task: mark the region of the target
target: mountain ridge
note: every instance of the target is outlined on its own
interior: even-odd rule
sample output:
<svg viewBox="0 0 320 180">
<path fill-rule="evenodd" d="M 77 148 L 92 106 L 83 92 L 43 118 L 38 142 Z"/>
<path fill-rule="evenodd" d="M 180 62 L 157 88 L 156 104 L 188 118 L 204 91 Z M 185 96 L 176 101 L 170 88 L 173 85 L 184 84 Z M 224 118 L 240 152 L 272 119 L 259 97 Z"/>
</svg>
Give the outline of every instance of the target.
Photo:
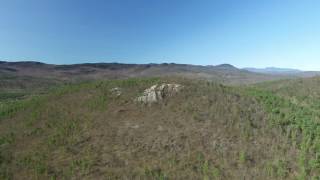
<svg viewBox="0 0 320 180">
<path fill-rule="evenodd" d="M 260 74 L 246 71 L 229 64 L 213 65 L 204 66 L 202 65 L 178 64 L 174 63 L 166 63 L 156 64 L 152 63 L 148 64 L 125 64 L 113 62 L 114 63 L 92 63 L 72 64 L 58 65 L 32 61 L 10 62 L 1 61 L 0 66 L 0 73 L 18 76 L 44 77 L 49 78 L 78 79 L 92 80 L 93 79 L 120 79 L 134 77 L 150 77 L 173 76 L 179 76 L 197 79 L 204 79 L 216 81 L 223 83 L 231 84 L 235 83 L 240 84 L 245 84 L 259 82 L 269 80 L 275 80 L 290 77 L 268 75 Z"/>
<path fill-rule="evenodd" d="M 76 81 L 104 79 L 121 79 L 133 77 L 148 77 L 177 76 L 195 79 L 203 79 L 215 81 L 226 84 L 247 84 L 284 79 L 311 77 L 320 75 L 320 72 L 316 71 L 303 71 L 295 69 L 270 67 L 261 69 L 257 68 L 238 68 L 230 64 L 208 65 L 176 64 L 178 63 L 162 63 L 158 64 L 154 63 L 144 64 L 134 64 L 113 62 L 109 63 L 102 62 L 96 63 L 64 64 L 48 64 L 36 61 L 15 61 L 17 62 L 0 61 L 0 74 L 23 77 L 24 76 L 39 78 L 48 78 L 61 79 L 69 81 Z"/>
</svg>

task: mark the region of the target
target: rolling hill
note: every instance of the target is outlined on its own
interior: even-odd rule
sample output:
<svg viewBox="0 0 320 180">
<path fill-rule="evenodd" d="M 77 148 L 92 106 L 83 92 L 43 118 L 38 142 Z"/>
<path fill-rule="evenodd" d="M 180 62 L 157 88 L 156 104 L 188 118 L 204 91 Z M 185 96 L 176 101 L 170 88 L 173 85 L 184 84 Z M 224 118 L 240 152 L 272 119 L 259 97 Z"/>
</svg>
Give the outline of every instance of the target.
<svg viewBox="0 0 320 180">
<path fill-rule="evenodd" d="M 169 63 L 157 64 L 130 64 L 108 63 L 90 63 L 66 65 L 55 65 L 29 61 L 23 62 L 6 62 L 2 61 L 0 64 L 0 75 L 2 74 L 18 76 L 25 76 L 41 78 L 46 78 L 77 81 L 104 79 L 120 79 L 134 77 L 148 77 L 171 76 L 179 76 L 197 79 L 204 79 L 216 81 L 227 84 L 247 84 L 271 80 L 283 79 L 284 78 L 290 78 L 287 76 L 278 76 L 255 73 L 239 69 L 229 64 L 225 64 L 214 66 L 205 66 Z"/>
<path fill-rule="evenodd" d="M 269 129 L 266 113 L 255 99 L 238 94 L 232 88 L 214 83 L 193 81 L 185 79 L 157 79 L 137 79 L 102 81 L 63 86 L 45 95 L 21 101 L 11 103 L 1 109 L 1 175 L 6 178 L 21 179 L 25 177 L 42 179 L 53 178 L 59 179 L 63 178 L 108 179 L 192 179 L 211 178 L 236 179 L 239 175 L 245 178 L 257 178 L 261 179 L 269 177 L 264 165 L 276 163 L 286 157 L 284 153 L 290 150 L 290 146 L 282 146 L 279 150 L 278 143 L 284 143 L 286 139 L 278 136 L 277 130 Z M 180 93 L 155 104 L 146 105 L 133 101 L 145 89 L 160 83 L 178 83 L 184 86 Z M 113 96 L 111 89 L 116 87 L 121 88 L 121 96 Z M 292 176 L 285 172 L 282 176 Z"/>
<path fill-rule="evenodd" d="M 168 64 L 134 65 L 106 64 L 53 65 L 25 62 L 12 64 L 4 62 L 2 66 L 2 77 L 1 81 L 2 95 L 0 99 L 0 179 L 71 179 L 287 179 L 313 179 L 320 176 L 320 158 L 318 154 L 320 145 L 319 118 L 320 77 L 267 81 L 247 81 L 234 83 L 243 73 L 247 77 L 274 77 L 247 72 L 226 64 L 215 66 L 199 66 Z M 112 72 L 118 75 L 116 80 L 106 74 Z M 16 90 L 16 94 L 10 94 L 10 90 Z M 207 76 L 195 76 L 200 73 Z"/>
</svg>

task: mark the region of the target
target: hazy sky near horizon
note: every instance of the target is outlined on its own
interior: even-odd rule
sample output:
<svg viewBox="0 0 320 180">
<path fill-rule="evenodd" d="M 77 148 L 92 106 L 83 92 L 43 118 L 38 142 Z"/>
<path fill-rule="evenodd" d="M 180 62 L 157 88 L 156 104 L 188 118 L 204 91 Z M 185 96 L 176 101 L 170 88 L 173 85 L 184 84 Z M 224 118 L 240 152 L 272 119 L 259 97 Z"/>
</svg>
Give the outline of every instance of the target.
<svg viewBox="0 0 320 180">
<path fill-rule="evenodd" d="M 172 62 L 190 64 L 213 65 L 224 63 L 232 64 L 238 67 L 266 67 L 270 66 L 296 68 L 307 70 L 320 70 L 320 0 L 195 0 L 38 0 L 0 0 L 0 60 L 12 61 L 31 60 L 57 64 L 64 64 L 90 62 L 150 63 Z"/>
</svg>

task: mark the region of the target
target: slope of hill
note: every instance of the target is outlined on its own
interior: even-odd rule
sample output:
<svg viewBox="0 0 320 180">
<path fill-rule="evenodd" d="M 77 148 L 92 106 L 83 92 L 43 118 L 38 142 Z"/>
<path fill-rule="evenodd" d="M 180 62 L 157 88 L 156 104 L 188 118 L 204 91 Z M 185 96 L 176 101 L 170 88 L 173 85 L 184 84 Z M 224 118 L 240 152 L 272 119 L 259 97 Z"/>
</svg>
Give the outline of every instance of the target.
<svg viewBox="0 0 320 180">
<path fill-rule="evenodd" d="M 319 176 L 318 157 L 315 153 L 318 146 L 318 136 L 315 131 L 319 125 L 313 124 L 318 116 L 298 104 L 291 103 L 290 98 L 281 95 L 281 90 L 270 91 L 269 84 L 282 84 L 282 81 L 245 87 L 230 87 L 212 82 L 170 77 L 166 78 L 157 78 L 97 81 L 63 86 L 52 90 L 47 95 L 35 96 L 28 99 L 3 103 L 0 111 L 1 178 L 18 179 L 25 177 L 37 179 L 109 179 L 256 179 L 304 179 Z M 142 92 L 153 85 L 164 83 L 177 83 L 183 85 L 183 89 L 174 96 L 168 97 L 157 103 L 146 105 L 134 101 Z M 311 123 L 315 129 L 307 129 L 303 122 Z M 113 93 L 114 87 L 121 91 L 120 95 Z M 308 117 L 299 113 L 309 113 Z M 304 117 L 312 119 L 300 120 Z"/>
<path fill-rule="evenodd" d="M 319 109 L 320 105 L 319 101 L 320 99 L 320 77 L 313 77 L 315 78 L 310 78 L 281 81 L 260 83 L 256 85 L 250 90 L 252 95 L 256 97 L 260 103 L 264 105 L 266 110 L 271 113 L 270 120 L 274 126 L 278 127 L 287 138 L 291 145 L 297 148 L 297 161 L 299 175 L 297 177 L 300 179 L 310 179 L 319 177 L 320 169 L 320 156 L 318 156 L 320 144 L 320 136 L 319 132 L 320 128 L 320 113 Z"/>
<path fill-rule="evenodd" d="M 66 179 L 240 179 L 308 179 L 320 177 L 320 158 L 318 154 L 320 145 L 319 120 L 320 77 L 265 82 L 236 87 L 234 82 L 239 80 L 238 84 L 257 82 L 256 74 L 243 71 L 226 64 L 215 66 L 199 66 L 167 64 L 134 65 L 110 64 L 51 65 L 40 63 L 27 62 L 13 63 L 2 62 L 0 76 L 0 179 Z M 153 103 L 141 103 L 136 100 L 147 89 L 151 96 L 159 96 L 158 92 L 152 94 L 151 88 L 164 83 L 179 84 L 184 87 L 174 97 L 161 94 L 164 100 Z M 123 80 L 102 80 L 116 77 Z M 161 76 L 156 78 L 146 78 L 146 76 Z M 257 77 L 272 78 L 276 76 L 262 76 Z M 168 92 L 168 87 L 162 90 Z M 137 76 L 141 78 L 131 78 Z"/>
</svg>

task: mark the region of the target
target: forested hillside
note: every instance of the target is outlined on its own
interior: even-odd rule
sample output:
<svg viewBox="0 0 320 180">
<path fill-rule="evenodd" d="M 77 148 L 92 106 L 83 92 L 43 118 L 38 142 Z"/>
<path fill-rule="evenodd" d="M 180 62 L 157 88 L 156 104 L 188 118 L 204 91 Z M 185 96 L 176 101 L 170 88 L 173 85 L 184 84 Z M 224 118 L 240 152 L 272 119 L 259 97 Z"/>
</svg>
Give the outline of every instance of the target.
<svg viewBox="0 0 320 180">
<path fill-rule="evenodd" d="M 124 80 L 105 80 L 55 86 L 43 94 L 30 96 L 21 99 L 11 98 L 2 101 L 0 115 L 1 179 L 22 179 L 27 176 L 33 179 L 199 179 L 237 179 L 241 177 L 247 179 L 306 179 L 319 177 L 319 142 L 320 138 L 319 113 L 317 109 L 319 78 L 270 82 L 247 86 L 228 86 L 213 82 L 174 77 L 168 78 L 135 78 Z M 137 100 L 139 96 L 144 95 L 150 87 L 163 84 L 179 84 L 182 88 L 177 93 L 169 95 L 169 90 L 164 89 L 157 101 L 144 103 Z M 158 91 L 154 95 L 159 96 Z"/>
</svg>

